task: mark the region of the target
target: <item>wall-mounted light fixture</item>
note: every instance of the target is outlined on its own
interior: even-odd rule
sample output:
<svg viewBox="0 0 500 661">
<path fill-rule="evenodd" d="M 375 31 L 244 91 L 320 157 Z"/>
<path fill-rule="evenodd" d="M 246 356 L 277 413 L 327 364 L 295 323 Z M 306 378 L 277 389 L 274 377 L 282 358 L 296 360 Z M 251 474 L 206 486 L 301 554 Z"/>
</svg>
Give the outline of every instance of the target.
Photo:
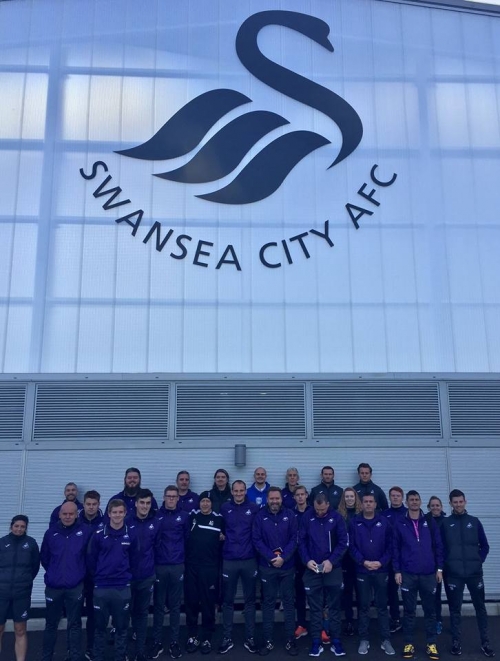
<svg viewBox="0 0 500 661">
<path fill-rule="evenodd" d="M 234 462 L 236 467 L 246 467 L 246 444 L 235 444 L 234 448 L 235 452 Z"/>
</svg>

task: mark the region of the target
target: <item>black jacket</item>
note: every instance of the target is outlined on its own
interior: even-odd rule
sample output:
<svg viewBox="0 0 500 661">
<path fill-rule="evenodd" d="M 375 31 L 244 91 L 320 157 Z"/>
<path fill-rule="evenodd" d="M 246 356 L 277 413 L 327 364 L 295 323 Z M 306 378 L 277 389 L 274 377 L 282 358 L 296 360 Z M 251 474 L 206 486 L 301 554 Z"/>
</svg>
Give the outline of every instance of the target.
<svg viewBox="0 0 500 661">
<path fill-rule="evenodd" d="M 10 533 L 4 537 L 0 539 L 0 597 L 10 599 L 16 596 L 22 596 L 31 594 L 33 582 L 38 573 L 40 565 L 40 556 L 38 544 L 34 538 L 26 535 L 18 536 Z"/>
<path fill-rule="evenodd" d="M 374 495 L 377 505 L 377 511 L 383 512 L 388 509 L 389 505 L 385 493 L 382 488 L 377 485 L 370 480 L 368 483 L 358 482 L 353 488 L 357 493 L 361 501 L 364 495 Z"/>
<path fill-rule="evenodd" d="M 308 504 L 313 507 L 315 498 L 320 494 L 324 494 L 328 500 L 331 508 L 337 511 L 343 491 L 343 487 L 336 485 L 334 481 L 331 485 L 326 485 L 323 481 L 312 489 L 308 499 Z"/>
<path fill-rule="evenodd" d="M 441 531 L 444 548 L 444 570 L 448 577 L 464 578 L 482 575 L 482 566 L 489 551 L 489 545 L 481 522 L 475 517 L 466 512 L 461 515 L 454 514 L 444 517 L 441 526 Z"/>
</svg>

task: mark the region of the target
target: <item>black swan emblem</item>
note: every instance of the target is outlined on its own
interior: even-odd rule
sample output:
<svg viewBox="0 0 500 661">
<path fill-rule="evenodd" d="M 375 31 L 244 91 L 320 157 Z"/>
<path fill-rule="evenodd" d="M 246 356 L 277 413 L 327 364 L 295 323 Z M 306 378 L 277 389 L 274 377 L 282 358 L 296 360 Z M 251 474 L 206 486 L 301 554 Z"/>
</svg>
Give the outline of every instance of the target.
<svg viewBox="0 0 500 661">
<path fill-rule="evenodd" d="M 263 27 L 271 25 L 284 26 L 305 35 L 330 52 L 334 50 L 328 38 L 330 27 L 317 17 L 290 11 L 273 10 L 260 12 L 251 16 L 241 25 L 236 38 L 236 51 L 242 65 L 260 81 L 279 92 L 321 112 L 332 120 L 339 128 L 342 138 L 340 151 L 329 167 L 338 164 L 353 152 L 360 142 L 363 134 L 362 122 L 354 109 L 341 97 L 330 90 L 270 60 L 258 49 L 257 36 Z M 317 133 L 304 130 L 295 130 L 275 139 L 256 154 L 231 182 L 218 190 L 197 197 L 217 203 L 239 205 L 256 202 L 269 196 L 278 189 L 292 169 L 307 155 L 330 141 Z M 192 184 L 200 184 L 218 180 L 230 174 L 239 164 L 248 152 L 261 138 L 275 129 L 290 123 L 283 117 L 273 112 L 255 110 L 237 117 L 222 128 L 182 167 L 153 175 L 167 180 Z M 217 89 L 202 94 L 190 101 L 170 118 L 153 137 L 139 146 L 115 152 L 128 157 L 146 160 L 166 160 L 183 156 L 196 148 L 216 122 L 233 109 L 251 102 L 247 96 L 232 89 Z"/>
</svg>

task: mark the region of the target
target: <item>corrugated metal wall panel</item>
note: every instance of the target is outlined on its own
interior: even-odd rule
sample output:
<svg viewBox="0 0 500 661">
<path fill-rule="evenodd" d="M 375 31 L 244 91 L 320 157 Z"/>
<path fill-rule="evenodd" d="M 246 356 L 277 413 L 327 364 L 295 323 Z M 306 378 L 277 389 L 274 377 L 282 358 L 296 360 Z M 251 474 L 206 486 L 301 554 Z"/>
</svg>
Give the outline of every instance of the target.
<svg viewBox="0 0 500 661">
<path fill-rule="evenodd" d="M 22 440 L 23 434 L 23 425 L 26 395 L 26 384 L 0 384 L 0 441 L 18 441 Z"/>
<path fill-rule="evenodd" d="M 161 381 L 146 381 L 102 382 L 71 383 L 45 383 L 37 385 L 33 437 L 37 441 L 53 439 L 80 440 L 101 438 L 114 439 L 164 439 L 168 437 L 168 410 L 169 384 Z"/>
<path fill-rule="evenodd" d="M 452 437 L 500 436 L 500 381 L 485 381 L 452 381 L 448 383 L 448 389 Z"/>
<path fill-rule="evenodd" d="M 236 382 L 228 382 L 192 384 L 178 384 L 176 390 L 176 438 L 213 437 L 285 437 L 304 438 L 306 433 L 305 396 L 305 383 Z"/>
<path fill-rule="evenodd" d="M 313 383 L 313 403 L 314 437 L 330 436 L 411 437 L 441 437 L 442 433 L 440 416 L 438 384 L 434 382 L 420 382 L 399 380 L 395 381 L 372 381 L 366 380 Z"/>
</svg>

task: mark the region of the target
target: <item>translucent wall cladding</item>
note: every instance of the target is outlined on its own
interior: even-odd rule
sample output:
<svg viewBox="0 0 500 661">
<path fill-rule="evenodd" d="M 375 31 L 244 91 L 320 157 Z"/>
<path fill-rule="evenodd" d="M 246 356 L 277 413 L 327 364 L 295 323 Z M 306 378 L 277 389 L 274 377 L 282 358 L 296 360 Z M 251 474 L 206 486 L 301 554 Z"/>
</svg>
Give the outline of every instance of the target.
<svg viewBox="0 0 500 661">
<path fill-rule="evenodd" d="M 193 0 L 186 2 L 119 0 L 18 0 L 0 5 L 0 371 L 9 372 L 499 372 L 500 365 L 500 18 L 372 0 L 252 0 Z"/>
</svg>

